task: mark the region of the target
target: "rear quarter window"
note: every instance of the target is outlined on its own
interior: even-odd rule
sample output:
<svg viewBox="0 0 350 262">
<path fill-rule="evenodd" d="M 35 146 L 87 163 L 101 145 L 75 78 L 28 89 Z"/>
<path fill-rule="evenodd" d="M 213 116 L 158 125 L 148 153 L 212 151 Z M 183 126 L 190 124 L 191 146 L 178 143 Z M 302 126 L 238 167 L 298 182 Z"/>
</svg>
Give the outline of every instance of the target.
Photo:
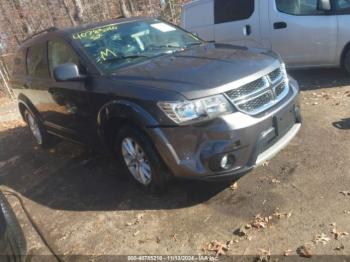
<svg viewBox="0 0 350 262">
<path fill-rule="evenodd" d="M 276 0 L 276 6 L 277 8 L 280 12 L 292 15 L 305 16 L 320 15 L 324 15 L 325 13 L 324 11 L 320 10 L 318 10 L 318 0 Z"/>
<path fill-rule="evenodd" d="M 32 46 L 27 49 L 27 71 L 28 75 L 36 77 L 48 77 L 48 73 L 47 52 L 47 47 L 46 43 L 40 43 L 42 44 L 37 44 Z"/>
<path fill-rule="evenodd" d="M 337 14 L 350 14 L 350 0 L 336 0 L 336 6 Z"/>
<path fill-rule="evenodd" d="M 215 0 L 214 5 L 214 16 L 215 24 L 217 24 L 235 21 L 244 20 L 249 18 L 254 12 L 254 8 L 255 8 L 254 4 L 255 0 Z"/>
</svg>

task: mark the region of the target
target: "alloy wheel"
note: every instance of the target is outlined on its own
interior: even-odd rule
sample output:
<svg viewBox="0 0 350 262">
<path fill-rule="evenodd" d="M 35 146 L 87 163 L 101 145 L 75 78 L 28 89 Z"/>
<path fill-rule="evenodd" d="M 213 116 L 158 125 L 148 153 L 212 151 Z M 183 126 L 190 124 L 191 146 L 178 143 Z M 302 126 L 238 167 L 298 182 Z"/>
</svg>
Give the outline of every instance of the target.
<svg viewBox="0 0 350 262">
<path fill-rule="evenodd" d="M 36 140 L 36 141 L 40 146 L 42 143 L 42 136 L 38 123 L 34 117 L 29 113 L 27 115 L 27 121 L 31 131 L 33 135 Z"/>
<path fill-rule="evenodd" d="M 133 139 L 129 137 L 125 137 L 122 142 L 122 155 L 126 165 L 128 169 L 134 178 L 140 183 L 146 186 L 149 185 L 152 179 L 152 173 L 150 164 L 149 160 L 144 151 L 142 147 Z"/>
</svg>

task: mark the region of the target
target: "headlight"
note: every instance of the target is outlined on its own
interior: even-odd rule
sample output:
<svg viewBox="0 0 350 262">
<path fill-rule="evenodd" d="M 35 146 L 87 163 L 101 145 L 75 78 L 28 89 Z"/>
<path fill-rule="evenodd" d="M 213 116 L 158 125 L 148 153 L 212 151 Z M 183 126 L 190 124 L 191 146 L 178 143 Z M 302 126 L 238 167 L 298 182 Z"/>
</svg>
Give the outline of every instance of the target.
<svg viewBox="0 0 350 262">
<path fill-rule="evenodd" d="M 284 63 L 282 63 L 281 66 L 281 70 L 283 75 L 284 81 L 288 84 L 289 81 L 288 76 L 286 69 L 286 67 Z"/>
<path fill-rule="evenodd" d="M 216 95 L 209 97 L 195 100 L 187 101 L 163 102 L 159 102 L 158 105 L 168 117 L 177 123 L 181 123 L 202 118 L 207 119 L 215 117 L 219 115 L 224 114 L 231 113 L 233 110 L 232 106 L 224 96 L 225 95 Z"/>
</svg>

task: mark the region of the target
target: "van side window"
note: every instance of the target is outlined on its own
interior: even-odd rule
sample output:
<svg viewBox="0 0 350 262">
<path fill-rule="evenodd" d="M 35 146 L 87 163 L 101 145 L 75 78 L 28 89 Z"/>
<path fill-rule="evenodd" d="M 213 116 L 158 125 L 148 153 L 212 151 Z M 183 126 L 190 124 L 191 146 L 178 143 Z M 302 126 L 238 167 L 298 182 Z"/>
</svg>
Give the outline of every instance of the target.
<svg viewBox="0 0 350 262">
<path fill-rule="evenodd" d="M 340 14 L 350 14 L 350 0 L 336 0 L 336 5 L 337 13 Z"/>
<path fill-rule="evenodd" d="M 214 5 L 214 16 L 215 24 L 217 24 L 235 21 L 247 19 L 253 14 L 254 10 L 254 1 L 256 0 L 215 0 Z"/>
<path fill-rule="evenodd" d="M 60 40 L 57 40 L 53 41 L 49 41 L 48 46 L 48 52 L 49 69 L 52 77 L 54 68 L 58 66 L 59 65 L 66 63 L 73 63 L 79 66 L 80 66 L 79 58 L 72 48 L 67 44 L 64 42 Z"/>
<path fill-rule="evenodd" d="M 42 44 L 37 44 L 32 46 L 28 48 L 27 55 L 27 71 L 30 76 L 39 77 L 48 77 L 47 53 L 46 48 L 46 43 L 40 43 Z"/>
<path fill-rule="evenodd" d="M 322 15 L 326 13 L 322 10 L 318 10 L 318 0 L 276 0 L 276 4 L 277 8 L 280 12 L 289 14 L 294 15 L 308 16 L 315 15 Z"/>
</svg>

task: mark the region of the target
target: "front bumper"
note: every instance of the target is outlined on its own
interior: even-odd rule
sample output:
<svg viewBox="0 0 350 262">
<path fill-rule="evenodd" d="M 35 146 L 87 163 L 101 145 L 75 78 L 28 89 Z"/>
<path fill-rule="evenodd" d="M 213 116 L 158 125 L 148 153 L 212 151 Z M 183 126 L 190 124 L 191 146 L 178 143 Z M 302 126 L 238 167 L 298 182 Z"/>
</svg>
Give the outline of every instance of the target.
<svg viewBox="0 0 350 262">
<path fill-rule="evenodd" d="M 286 98 L 267 111 L 258 116 L 252 116 L 239 112 L 217 118 L 208 122 L 186 126 L 154 128 L 150 129 L 149 132 L 161 156 L 173 175 L 179 177 L 191 178 L 205 180 L 214 180 L 227 179 L 239 177 L 245 174 L 255 167 L 270 159 L 274 156 L 288 144 L 298 132 L 301 126 L 301 118 L 298 97 L 299 88 L 297 82 L 291 79 L 290 84 L 291 85 L 290 92 Z M 221 170 L 213 169 L 211 164 L 213 160 L 227 153 L 234 155 L 235 161 L 234 165 L 228 170 Z"/>
</svg>

